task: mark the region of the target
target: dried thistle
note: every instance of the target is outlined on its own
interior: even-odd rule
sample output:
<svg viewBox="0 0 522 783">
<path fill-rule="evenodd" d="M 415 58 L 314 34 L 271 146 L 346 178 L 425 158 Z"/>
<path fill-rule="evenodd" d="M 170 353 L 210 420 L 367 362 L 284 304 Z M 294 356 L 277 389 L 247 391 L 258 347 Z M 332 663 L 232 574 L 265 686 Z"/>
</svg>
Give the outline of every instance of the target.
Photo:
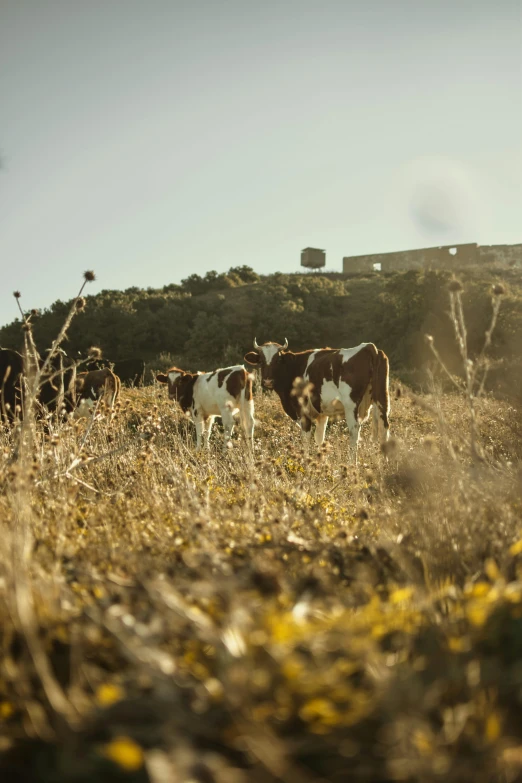
<svg viewBox="0 0 522 783">
<path fill-rule="evenodd" d="M 102 351 L 99 347 L 95 346 L 92 346 L 88 348 L 88 357 L 92 359 L 100 359 L 102 356 Z"/>
<path fill-rule="evenodd" d="M 75 307 L 77 311 L 81 311 L 85 309 L 86 305 L 86 301 L 85 298 L 81 296 L 76 299 L 75 303 Z"/>
<path fill-rule="evenodd" d="M 503 295 L 507 292 L 506 291 L 505 287 L 500 283 L 498 283 L 492 286 L 492 290 L 493 296 L 498 297 Z"/>
<path fill-rule="evenodd" d="M 448 285 L 448 289 L 449 291 L 455 293 L 460 292 L 464 289 L 463 288 L 462 284 L 455 278 L 450 281 Z"/>
<path fill-rule="evenodd" d="M 17 290 L 13 292 L 13 296 L 17 299 L 19 299 L 21 296 L 21 292 Z"/>
<path fill-rule="evenodd" d="M 84 278 L 86 282 L 92 282 L 96 280 L 95 274 L 92 270 L 88 270 L 84 272 Z"/>
</svg>

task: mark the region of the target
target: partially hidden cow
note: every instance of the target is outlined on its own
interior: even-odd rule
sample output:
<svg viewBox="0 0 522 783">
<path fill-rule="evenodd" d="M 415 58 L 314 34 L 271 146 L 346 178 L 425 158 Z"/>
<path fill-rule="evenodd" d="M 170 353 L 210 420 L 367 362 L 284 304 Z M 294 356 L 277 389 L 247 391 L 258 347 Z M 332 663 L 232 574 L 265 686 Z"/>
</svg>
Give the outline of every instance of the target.
<svg viewBox="0 0 522 783">
<path fill-rule="evenodd" d="M 246 354 L 245 361 L 261 370 L 262 383 L 265 388 L 273 389 L 279 396 L 284 410 L 293 419 L 300 422 L 303 433 L 310 438 L 312 422 L 316 422 L 315 441 L 320 446 L 324 441 L 326 425 L 330 416 L 345 416 L 349 431 L 350 446 L 356 461 L 361 424 L 367 419 L 373 406 L 374 435 L 383 442 L 389 438 L 389 366 L 387 356 L 372 343 L 363 343 L 357 347 L 344 349 L 314 349 L 295 353 L 287 350 L 288 340 L 282 345 L 270 341 L 260 346 L 254 338 L 254 351 Z"/>
<path fill-rule="evenodd" d="M 38 388 L 35 396 L 36 412 L 39 416 L 42 410 L 76 412 L 81 407 L 81 416 L 101 398 L 112 408 L 120 393 L 120 379 L 109 369 L 96 370 L 89 372 L 77 373 L 75 363 L 69 360 L 63 351 L 59 350 L 45 360 L 37 356 L 37 368 L 32 364 L 30 376 L 34 379 L 37 371 Z M 9 349 L 0 349 L 0 419 L 8 423 L 23 417 L 24 408 L 27 404 L 28 381 L 25 370 L 24 358 L 20 353 Z"/>
<path fill-rule="evenodd" d="M 143 385 L 145 376 L 145 360 L 138 358 L 133 358 L 129 359 L 123 359 L 114 363 L 113 371 L 120 379 L 122 383 L 128 384 L 135 387 Z"/>
<path fill-rule="evenodd" d="M 76 409 L 76 416 L 86 415 L 89 409 L 93 408 L 98 400 L 105 402 L 110 409 L 112 409 L 120 394 L 121 383 L 119 377 L 113 373 L 109 368 L 77 373 L 75 381 Z"/>
<path fill-rule="evenodd" d="M 70 359 L 64 351 L 58 348 L 53 354 L 48 349 L 45 361 L 39 357 L 39 368 L 41 374 L 37 398 L 39 403 L 51 412 L 64 410 L 69 413 L 74 410 L 76 403 L 74 390 L 76 375 L 76 363 Z"/>
<path fill-rule="evenodd" d="M 209 372 L 190 373 L 175 367 L 171 368 L 164 374 L 158 374 L 156 378 L 158 382 L 168 384 L 169 398 L 177 401 L 184 413 L 189 414 L 196 426 L 197 450 L 208 443 L 215 417 L 220 415 L 224 429 L 224 448 L 226 449 L 231 438 L 234 426 L 234 415 L 239 411 L 240 421 L 247 443 L 253 448 L 254 416 L 254 405 L 252 391 L 252 376 L 242 365 L 238 365 Z"/>
<path fill-rule="evenodd" d="M 27 393 L 32 382 L 38 385 L 35 395 L 34 401 L 37 405 L 36 412 L 41 412 L 42 405 L 50 411 L 58 410 L 63 403 L 68 411 L 72 410 L 74 404 L 67 393 L 75 374 L 75 368 L 69 361 L 65 353 L 58 350 L 51 358 L 44 360 L 38 355 L 29 358 L 29 380 L 27 376 L 24 357 L 18 352 L 8 349 L 0 349 L 0 419 L 9 422 L 23 418 L 24 409 L 27 405 L 29 400 Z"/>
<path fill-rule="evenodd" d="M 122 384 L 127 384 L 131 386 L 139 386 L 143 385 L 145 376 L 145 361 L 140 358 L 135 358 L 125 359 L 114 362 L 101 358 L 89 359 L 85 365 L 86 371 L 91 371 L 103 369 L 110 369 L 119 377 Z"/>
<path fill-rule="evenodd" d="M 16 351 L 9 349 L 2 348 L 0 351 L 0 421 L 12 422 L 22 410 L 23 381 L 24 363 L 22 355 Z"/>
</svg>

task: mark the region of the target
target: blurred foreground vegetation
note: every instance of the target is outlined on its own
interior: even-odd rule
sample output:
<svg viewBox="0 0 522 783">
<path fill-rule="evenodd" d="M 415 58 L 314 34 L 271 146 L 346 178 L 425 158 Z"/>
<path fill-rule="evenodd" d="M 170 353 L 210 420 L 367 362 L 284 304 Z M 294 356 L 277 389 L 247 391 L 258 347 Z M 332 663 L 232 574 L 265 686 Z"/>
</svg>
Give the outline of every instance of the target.
<svg viewBox="0 0 522 783">
<path fill-rule="evenodd" d="M 3 433 L 0 454 L 0 514 L 3 544 L 0 556 L 0 780 L 45 783 L 71 781 L 121 781 L 246 783 L 352 781 L 518 781 L 522 770 L 522 568 L 521 482 L 522 426 L 519 413 L 508 404 L 488 397 L 475 401 L 483 455 L 479 463 L 471 460 L 466 400 L 457 394 L 417 395 L 395 386 L 392 407 L 393 439 L 385 456 L 370 440 L 369 425 L 363 427 L 359 468 L 348 465 L 345 422 L 332 422 L 324 449 L 303 452 L 297 430 L 273 397 L 256 393 L 258 423 L 254 459 L 249 459 L 239 439 L 224 457 L 217 427 L 209 454 L 197 456 L 193 450 L 193 428 L 155 386 L 127 391 L 113 421 L 101 410 L 93 421 L 37 424 L 32 454 L 20 455 L 21 432 Z"/>
</svg>

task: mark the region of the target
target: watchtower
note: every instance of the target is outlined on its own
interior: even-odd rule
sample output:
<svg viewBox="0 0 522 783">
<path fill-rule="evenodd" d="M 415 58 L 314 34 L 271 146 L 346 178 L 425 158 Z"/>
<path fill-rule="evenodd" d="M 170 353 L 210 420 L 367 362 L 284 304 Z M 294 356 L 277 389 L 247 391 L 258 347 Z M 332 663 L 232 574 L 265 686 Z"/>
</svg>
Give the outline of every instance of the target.
<svg viewBox="0 0 522 783">
<path fill-rule="evenodd" d="M 325 251 L 320 249 L 312 248 L 304 248 L 301 253 L 301 266 L 312 269 L 317 269 L 325 266 Z"/>
</svg>

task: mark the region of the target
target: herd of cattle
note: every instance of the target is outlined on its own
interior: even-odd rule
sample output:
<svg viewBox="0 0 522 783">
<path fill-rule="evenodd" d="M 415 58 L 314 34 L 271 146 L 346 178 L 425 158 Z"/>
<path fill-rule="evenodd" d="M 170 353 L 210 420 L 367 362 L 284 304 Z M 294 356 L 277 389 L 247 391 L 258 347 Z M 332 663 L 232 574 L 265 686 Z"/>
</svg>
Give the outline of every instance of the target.
<svg viewBox="0 0 522 783">
<path fill-rule="evenodd" d="M 52 412 L 62 407 L 69 413 L 73 413 L 81 406 L 83 401 L 94 402 L 102 396 L 112 407 L 119 394 L 122 377 L 117 375 L 110 368 L 101 366 L 97 361 L 79 363 L 68 359 L 64 352 L 59 351 L 43 360 L 40 356 L 31 357 L 30 367 L 26 367 L 23 356 L 15 350 L 1 348 L 0 353 L 0 420 L 10 423 L 22 416 L 27 403 L 27 389 L 31 380 L 36 382 L 35 404 Z"/>
<path fill-rule="evenodd" d="M 296 353 L 288 350 L 288 340 L 282 345 L 270 341 L 260 345 L 254 340 L 254 350 L 245 355 L 244 362 L 260 370 L 263 387 L 276 391 L 287 415 L 300 424 L 303 434 L 309 437 L 315 422 L 315 441 L 319 446 L 323 443 L 328 419 L 333 416 L 346 418 L 350 445 L 356 457 L 361 425 L 373 410 L 373 435 L 383 443 L 389 437 L 389 368 L 387 356 L 372 343 L 365 343 L 350 349 L 311 349 Z M 247 442 L 253 444 L 254 422 L 254 405 L 252 389 L 252 375 L 242 364 L 209 372 L 187 372 L 175 367 L 156 376 L 157 382 L 168 385 L 168 394 L 195 423 L 198 448 L 208 443 L 214 419 L 218 416 L 222 419 L 226 448 L 232 436 L 235 414 L 239 413 L 240 422 Z M 51 359 L 39 360 L 38 404 L 52 411 L 61 408 L 74 414 L 102 399 L 112 407 L 120 392 L 120 381 L 137 385 L 143 383 L 145 367 L 143 360 L 130 360 L 109 365 L 101 360 L 85 363 L 82 372 L 77 362 L 69 362 L 63 353 L 56 353 Z M 0 349 L 0 397 L 1 418 L 9 423 L 24 410 L 24 363 L 21 355 L 9 349 Z"/>
</svg>

